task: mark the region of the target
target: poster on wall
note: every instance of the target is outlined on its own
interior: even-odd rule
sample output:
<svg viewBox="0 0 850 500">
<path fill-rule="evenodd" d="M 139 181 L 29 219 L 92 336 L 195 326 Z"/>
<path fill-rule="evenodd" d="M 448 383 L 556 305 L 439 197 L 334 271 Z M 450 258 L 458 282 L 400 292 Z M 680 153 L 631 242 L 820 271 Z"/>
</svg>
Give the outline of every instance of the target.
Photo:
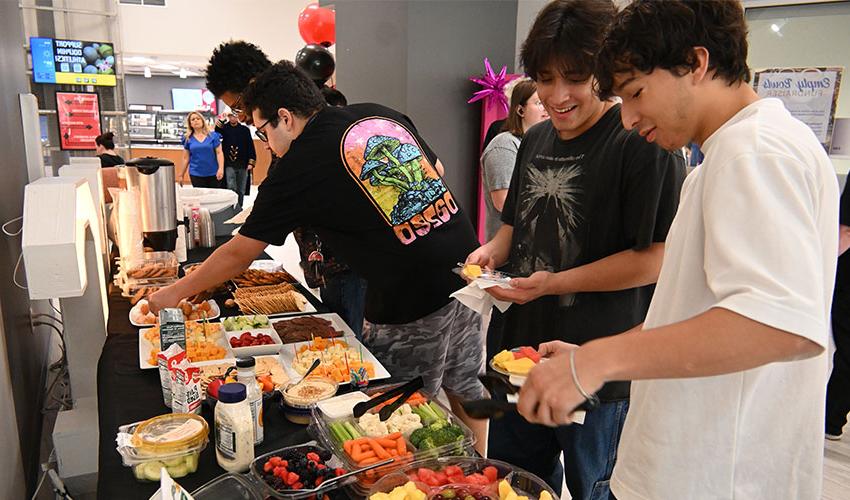
<svg viewBox="0 0 850 500">
<path fill-rule="evenodd" d="M 32 58 L 33 78 L 36 83 L 116 86 L 116 62 L 112 42 L 98 42 L 34 37 L 30 37 L 30 50 Z"/>
<path fill-rule="evenodd" d="M 217 109 L 215 96 L 208 90 L 204 88 L 200 89 L 192 88 L 171 88 L 173 109 L 176 111 L 205 111 L 213 114 L 217 114 Z"/>
<path fill-rule="evenodd" d="M 56 107 L 58 119 L 60 139 L 60 149 L 65 150 L 95 150 L 95 137 L 101 134 L 101 126 L 98 94 L 94 93 L 70 92 L 56 92 Z"/>
<path fill-rule="evenodd" d="M 755 71 L 753 84 L 756 91 L 760 97 L 772 97 L 779 98 L 792 115 L 810 127 L 825 149 L 829 152 L 833 130 L 835 114 L 843 67 L 814 67 L 812 68 L 772 68 Z"/>
</svg>

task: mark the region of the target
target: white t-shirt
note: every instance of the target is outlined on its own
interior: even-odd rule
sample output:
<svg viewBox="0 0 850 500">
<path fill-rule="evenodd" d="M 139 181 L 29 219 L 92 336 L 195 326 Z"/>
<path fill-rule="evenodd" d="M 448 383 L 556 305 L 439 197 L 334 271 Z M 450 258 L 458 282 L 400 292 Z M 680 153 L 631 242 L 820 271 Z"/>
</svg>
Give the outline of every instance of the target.
<svg viewBox="0 0 850 500">
<path fill-rule="evenodd" d="M 722 126 L 704 144 L 705 161 L 684 181 L 679 209 L 667 237 L 662 271 L 645 322 L 645 329 L 681 322 L 715 307 L 728 309 L 757 321 L 806 338 L 826 347 L 838 243 L 838 186 L 835 170 L 809 127 L 792 117 L 778 99 L 762 99 L 744 108 Z M 821 497 L 825 389 L 827 372 L 827 353 L 801 361 L 775 363 L 738 373 L 702 378 L 638 381 L 631 385 L 631 404 L 622 435 L 610 487 L 619 500 L 755 499 L 774 500 L 815 500 Z"/>
</svg>

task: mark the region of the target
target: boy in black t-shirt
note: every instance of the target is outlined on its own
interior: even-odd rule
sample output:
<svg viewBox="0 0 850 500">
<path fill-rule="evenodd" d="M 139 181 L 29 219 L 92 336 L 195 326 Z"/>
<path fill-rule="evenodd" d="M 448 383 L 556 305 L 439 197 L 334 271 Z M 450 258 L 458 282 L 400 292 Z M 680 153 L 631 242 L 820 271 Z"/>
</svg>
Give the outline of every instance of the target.
<svg viewBox="0 0 850 500">
<path fill-rule="evenodd" d="M 547 341 L 559 340 L 577 344 L 623 331 L 643 322 L 663 256 L 663 243 L 678 205 L 678 194 L 684 178 L 684 158 L 650 144 L 622 127 L 619 104 L 601 100 L 593 93 L 593 57 L 615 9 L 611 1 L 563 0 L 552 2 L 540 12 L 520 53 L 525 71 L 537 82 L 538 94 L 551 119 L 532 127 L 523 138 L 502 216 L 504 225 L 493 239 L 468 256 L 467 261 L 528 277 L 512 280 L 513 289 L 489 288 L 494 297 L 516 303 L 495 321 L 500 331 L 490 330 L 500 350 L 531 344 L 547 356 Z M 611 383 L 598 392 L 603 405 L 586 415 L 584 424 L 553 428 L 530 424 L 516 413 L 490 423 L 489 457 L 514 463 L 541 476 L 559 493 L 564 476 L 573 499 L 609 498 L 607 482 L 613 469 L 617 446 L 628 406 L 629 383 Z M 557 460 L 563 451 L 565 472 Z"/>
<path fill-rule="evenodd" d="M 257 76 L 241 96 L 245 111 L 251 114 L 259 136 L 280 159 L 260 187 L 252 212 L 238 234 L 206 260 L 199 271 L 152 295 L 149 303 L 154 311 L 240 273 L 268 244 L 282 245 L 288 233 L 298 227 L 311 227 L 356 273 L 367 280 L 365 343 L 394 376 L 406 378 L 422 375 L 429 393 L 444 387 L 456 411 L 461 411 L 460 400 L 481 398 L 485 391 L 476 376 L 484 369 L 480 317 L 448 296 L 464 284 L 451 270 L 477 245 L 472 225 L 437 172 L 436 157 L 405 115 L 376 104 L 360 104 L 343 107 L 327 107 L 315 84 L 290 62 L 282 60 Z M 483 440 L 487 422 L 465 419 Z"/>
</svg>

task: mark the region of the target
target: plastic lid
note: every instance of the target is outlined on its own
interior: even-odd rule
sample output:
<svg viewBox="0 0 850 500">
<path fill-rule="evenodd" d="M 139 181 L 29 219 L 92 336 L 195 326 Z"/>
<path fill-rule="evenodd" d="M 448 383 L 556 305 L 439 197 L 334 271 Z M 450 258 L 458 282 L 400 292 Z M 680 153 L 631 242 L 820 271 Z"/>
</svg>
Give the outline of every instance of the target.
<svg viewBox="0 0 850 500">
<path fill-rule="evenodd" d="M 254 357 L 248 356 L 246 357 L 238 357 L 236 360 L 236 364 L 237 368 L 251 368 L 255 367 L 256 363 Z"/>
<path fill-rule="evenodd" d="M 177 413 L 161 415 L 145 421 L 137 426 L 132 436 L 132 443 L 140 453 L 155 455 L 161 455 L 180 452 L 195 448 L 201 445 L 206 441 L 209 431 L 208 423 L 201 417 L 193 414 Z"/>
<path fill-rule="evenodd" d="M 155 167 L 163 166 L 174 165 L 173 161 L 167 159 L 161 158 L 157 158 L 148 156 L 146 157 L 141 157 L 132 159 L 125 162 L 126 166 L 146 167 L 150 167 L 157 166 Z"/>
<path fill-rule="evenodd" d="M 246 385 L 239 383 L 229 383 L 221 386 L 219 389 L 218 399 L 220 403 L 237 403 L 246 399 Z"/>
</svg>

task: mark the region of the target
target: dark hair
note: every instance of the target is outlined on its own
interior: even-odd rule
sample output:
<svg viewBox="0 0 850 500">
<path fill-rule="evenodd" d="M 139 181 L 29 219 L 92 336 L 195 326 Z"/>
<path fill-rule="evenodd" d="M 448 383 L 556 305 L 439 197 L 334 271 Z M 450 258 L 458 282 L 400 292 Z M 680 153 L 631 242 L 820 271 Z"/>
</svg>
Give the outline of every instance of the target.
<svg viewBox="0 0 850 500">
<path fill-rule="evenodd" d="M 115 148 L 114 137 L 114 132 L 106 132 L 96 137 L 95 138 L 95 143 L 98 145 L 103 147 L 108 150 L 111 150 Z"/>
<path fill-rule="evenodd" d="M 240 94 L 248 84 L 252 78 L 269 67 L 272 63 L 263 51 L 253 44 L 243 41 L 229 41 L 218 46 L 213 52 L 206 69 L 206 87 L 217 97 L 229 91 L 235 94 Z"/>
<path fill-rule="evenodd" d="M 594 72 L 596 54 L 603 40 L 606 29 L 616 12 L 616 8 L 611 0 L 555 0 L 544 7 L 538 14 L 521 49 L 520 55 L 521 63 L 527 75 L 538 81 L 542 72 L 554 65 L 564 78 L 579 79 L 588 79 Z"/>
<path fill-rule="evenodd" d="M 342 93 L 336 89 L 326 86 L 321 86 L 321 92 L 327 104 L 331 106 L 347 106 L 347 100 L 343 93 Z"/>
<path fill-rule="evenodd" d="M 308 117 L 325 106 L 325 101 L 319 89 L 311 79 L 299 68 L 290 61 L 282 60 L 268 68 L 252 80 L 242 95 L 246 113 L 250 113 L 257 108 L 264 118 L 272 120 L 274 127 L 277 122 L 277 112 L 279 108 L 285 108 L 294 114 L 303 118 Z"/>
<path fill-rule="evenodd" d="M 501 130 L 510 132 L 514 135 L 521 138 L 524 133 L 522 121 L 522 116 L 517 113 L 518 106 L 525 106 L 528 100 L 537 90 L 537 86 L 535 80 L 526 79 L 514 85 L 511 95 L 510 108 L 506 119 Z"/>
<path fill-rule="evenodd" d="M 747 27 L 742 6 L 738 0 L 635 0 L 616 17 L 601 49 L 595 74 L 600 97 L 605 98 L 613 95 L 613 81 L 616 74 L 634 71 L 650 73 L 657 68 L 668 70 L 681 77 L 697 65 L 693 47 L 705 47 L 709 54 L 708 69 L 714 71 L 713 78 L 722 78 L 730 85 L 750 81 L 750 71 L 747 65 Z"/>
</svg>

